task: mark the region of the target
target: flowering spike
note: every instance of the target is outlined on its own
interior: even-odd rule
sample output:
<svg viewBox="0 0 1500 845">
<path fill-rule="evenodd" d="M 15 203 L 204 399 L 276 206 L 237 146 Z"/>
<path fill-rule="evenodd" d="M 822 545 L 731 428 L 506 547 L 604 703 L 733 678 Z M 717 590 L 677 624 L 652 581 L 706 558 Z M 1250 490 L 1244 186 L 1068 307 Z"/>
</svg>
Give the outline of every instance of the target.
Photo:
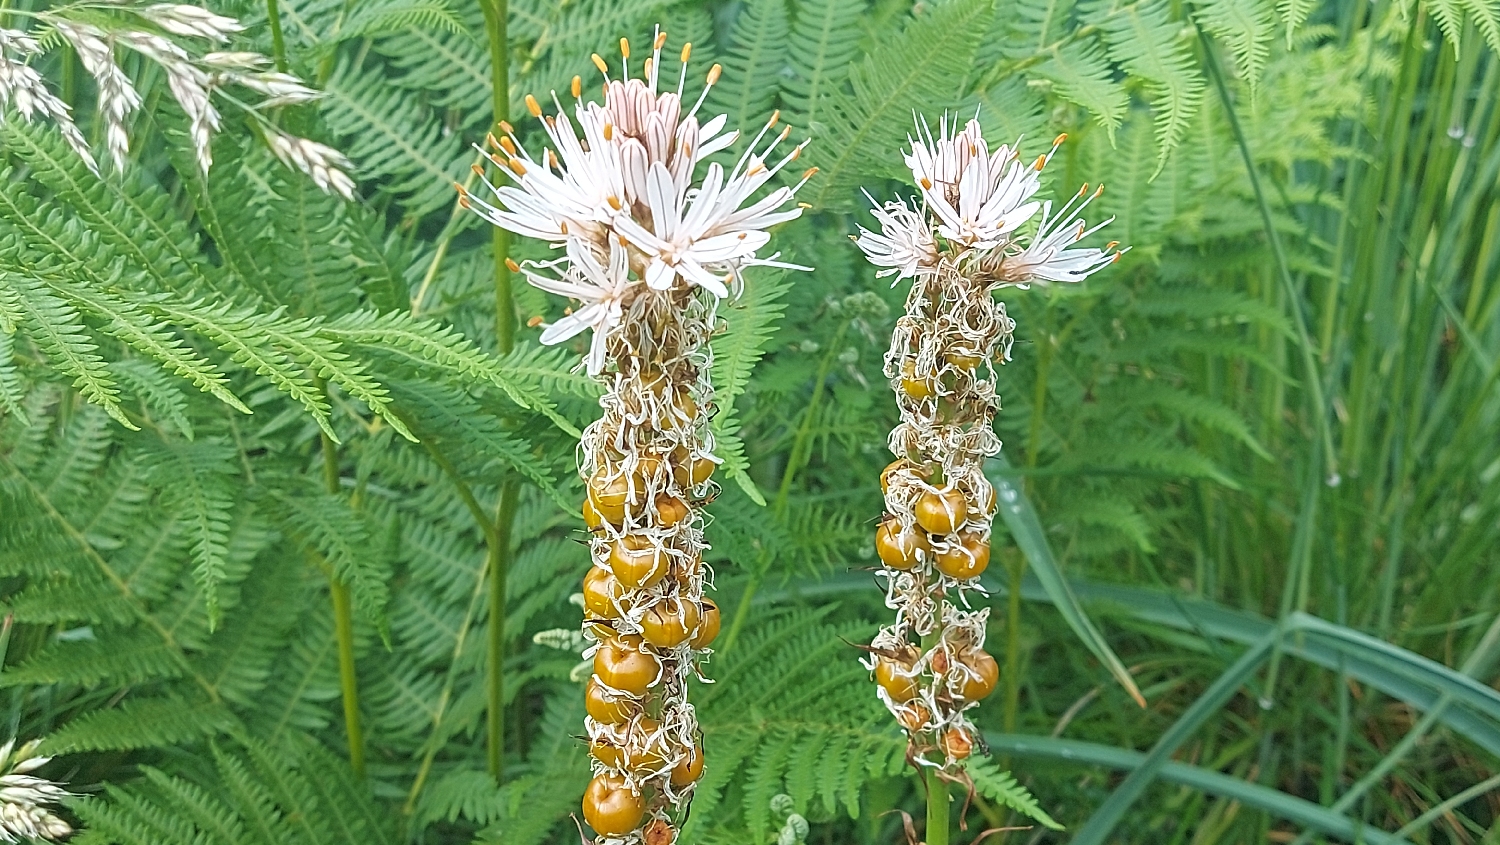
<svg viewBox="0 0 1500 845">
<path fill-rule="evenodd" d="M 977 579 L 989 563 L 991 522 L 997 506 L 996 492 L 982 472 L 986 459 L 1001 450 L 991 426 L 999 406 L 994 367 L 1009 360 L 1014 323 L 993 295 L 998 288 L 1050 281 L 1077 281 L 1118 259 L 1119 252 L 1066 248 L 1092 233 L 1079 215 L 1091 200 L 1087 186 L 1054 213 L 1053 203 L 1033 201 L 1048 154 L 1024 167 L 1016 150 L 1004 144 L 990 152 L 975 119 L 960 129 L 944 117 L 935 133 L 922 121 L 905 159 L 922 196 L 917 202 L 893 201 L 871 209 L 880 231 L 861 230 L 855 241 L 882 276 L 913 280 L 905 314 L 897 322 L 884 366 L 902 416 L 889 441 L 896 460 L 881 474 L 887 514 L 875 534 L 889 605 L 897 618 L 874 638 L 866 665 L 876 676 L 878 697 L 909 735 L 908 759 L 953 775 L 982 739 L 965 713 L 995 688 L 999 667 L 983 649 L 988 609 L 967 610 L 966 591 L 982 591 Z M 1041 218 L 1033 235 L 1016 234 L 1039 211 Z M 958 590 L 961 601 L 949 601 L 951 590 Z"/>
</svg>

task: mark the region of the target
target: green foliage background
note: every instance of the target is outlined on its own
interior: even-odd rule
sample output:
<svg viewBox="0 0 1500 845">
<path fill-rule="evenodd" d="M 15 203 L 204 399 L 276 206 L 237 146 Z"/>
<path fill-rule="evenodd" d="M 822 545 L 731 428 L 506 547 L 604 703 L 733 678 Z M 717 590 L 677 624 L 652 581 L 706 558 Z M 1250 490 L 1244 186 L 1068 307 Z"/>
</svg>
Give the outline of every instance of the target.
<svg viewBox="0 0 1500 845">
<path fill-rule="evenodd" d="M 1493 1 L 988 0 L 514 0 L 509 7 L 511 102 L 559 88 L 624 35 L 694 41 L 694 67 L 725 66 L 707 105 L 753 124 L 773 108 L 812 142 L 811 212 L 776 233 L 775 246 L 815 272 L 754 274 L 715 350 L 724 487 L 710 532 L 718 596 L 732 620 L 697 701 L 710 762 L 683 841 L 769 844 L 780 834 L 786 802 L 812 823 L 808 843 L 895 843 L 922 796 L 904 767 L 902 742 L 847 645 L 868 638 L 885 613 L 868 570 L 893 403 L 878 370 L 902 292 L 886 290 L 847 240 L 870 192 L 897 191 L 911 114 L 975 113 L 993 139 L 1069 137 L 1043 188 L 1058 199 L 1098 179 L 1127 259 L 1080 286 L 1006 292 L 1019 343 L 1002 376 L 1004 453 L 990 643 L 1006 668 L 1005 688 L 978 711 L 995 758 L 974 773 L 983 795 L 962 842 L 1028 808 L 1005 768 L 1066 828 L 1004 834 L 1011 842 L 1500 842 L 1500 553 L 1500 6 Z M 569 598 L 588 563 L 578 532 L 572 438 L 597 409 L 573 349 L 542 349 L 525 329 L 514 353 L 496 354 L 490 234 L 453 204 L 491 117 L 488 47 L 479 7 L 454 0 L 279 0 L 287 59 L 326 99 L 273 117 L 349 153 L 364 199 L 344 204 L 279 165 L 236 118 L 220 133 L 210 176 L 197 173 L 161 75 L 130 66 L 152 104 L 133 125 L 133 166 L 95 179 L 49 128 L 5 116 L 0 201 L 0 591 L 8 638 L 0 684 L 12 731 L 61 756 L 45 770 L 86 795 L 69 806 L 86 843 L 537 843 L 573 841 L 575 803 L 587 778 L 576 654 L 533 639 L 581 619 Z M 506 629 L 507 783 L 495 786 L 484 760 L 487 515 L 506 479 L 521 479 Z M 333 608 L 341 593 L 351 607 L 366 777 L 349 768 Z M 59 51 L 42 69 L 85 118 L 94 97 L 73 56 Z M 215 7 L 246 22 L 243 47 L 272 52 L 266 5 L 242 0 Z M 1073 595 L 1146 696 L 1141 709 L 1111 676 Z M 556 316 L 564 304 L 518 288 L 517 316 Z"/>
</svg>

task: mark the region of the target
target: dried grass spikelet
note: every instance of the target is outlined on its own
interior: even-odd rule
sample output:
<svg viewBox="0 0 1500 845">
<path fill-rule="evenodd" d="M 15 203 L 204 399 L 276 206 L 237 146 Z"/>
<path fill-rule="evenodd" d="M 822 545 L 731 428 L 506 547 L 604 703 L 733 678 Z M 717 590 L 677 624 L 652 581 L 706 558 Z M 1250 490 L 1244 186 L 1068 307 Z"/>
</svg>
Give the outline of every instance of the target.
<svg viewBox="0 0 1500 845">
<path fill-rule="evenodd" d="M 700 730 L 686 690 L 719 630 L 719 609 L 704 595 L 712 574 L 703 562 L 705 505 L 715 497 L 713 438 L 708 425 L 713 409 L 709 339 L 720 327 L 718 304 L 740 289 L 744 267 L 781 263 L 758 254 L 768 241 L 767 227 L 800 215 L 800 208 L 782 209 L 806 180 L 750 198 L 800 154 L 800 144 L 766 164 L 789 133 L 773 114 L 731 170 L 710 162 L 699 181 L 699 164 L 737 139 L 723 115 L 699 122 L 697 103 L 681 98 L 690 48 L 684 46 L 675 89 L 658 87 L 665 34 L 658 32 L 636 78 L 631 78 L 629 44 L 622 40 L 619 78 L 613 78 L 603 57 L 591 57 L 604 77 L 602 103 L 584 100 L 581 80 L 574 78 L 572 117 L 553 96 L 557 111 L 548 114 L 533 96 L 525 101 L 548 148 L 533 156 L 513 126 L 502 123 L 486 154 L 510 184 L 486 184 L 491 200 L 460 191 L 460 203 L 499 227 L 549 242 L 564 253 L 555 260 L 510 265 L 537 287 L 575 300 L 577 306 L 542 332 L 542 343 L 558 343 L 592 330 L 585 366 L 604 386 L 601 417 L 583 431 L 578 462 L 588 492 L 583 508 L 594 565 L 584 582 L 585 632 L 597 642 L 586 652 L 595 669 L 586 688 L 587 732 L 595 775 L 584 797 L 584 817 L 604 845 L 671 845 L 705 762 Z M 710 87 L 721 74 L 716 65 L 706 75 Z"/>
<path fill-rule="evenodd" d="M 0 747 L 0 842 L 33 841 L 62 841 L 73 833 L 73 827 L 47 807 L 73 795 L 55 783 L 31 774 L 52 759 L 36 755 L 40 740 L 34 740 L 17 747 L 14 738 Z"/>
<path fill-rule="evenodd" d="M 862 230 L 856 241 L 882 275 L 913 279 L 905 312 L 895 326 L 884 369 L 896 396 L 901 418 L 888 444 L 896 459 L 881 475 L 887 513 L 876 533 L 888 606 L 897 616 L 872 641 L 866 665 L 876 676 L 878 696 L 909 735 L 909 760 L 952 773 L 983 741 L 965 713 L 993 691 L 999 678 L 996 662 L 983 650 L 988 609 L 970 610 L 966 596 L 988 565 L 996 493 L 982 472 L 985 460 L 1001 451 L 992 423 L 1000 405 L 993 366 L 1009 361 L 1015 325 L 994 295 L 998 288 L 1050 281 L 1077 281 L 1118 259 L 1119 251 L 1068 248 L 1109 221 L 1090 229 L 1077 217 L 1093 198 L 1083 191 L 1054 214 L 1051 203 L 1030 200 L 1040 185 L 1038 174 L 1063 140 L 1060 136 L 1049 153 L 1026 165 L 1008 145 L 990 152 L 975 119 L 960 130 L 943 119 L 936 139 L 924 123 L 905 158 L 923 198 L 919 209 L 898 200 L 873 209 L 881 231 Z M 1041 220 L 1030 235 L 1021 230 L 1040 210 Z"/>
</svg>

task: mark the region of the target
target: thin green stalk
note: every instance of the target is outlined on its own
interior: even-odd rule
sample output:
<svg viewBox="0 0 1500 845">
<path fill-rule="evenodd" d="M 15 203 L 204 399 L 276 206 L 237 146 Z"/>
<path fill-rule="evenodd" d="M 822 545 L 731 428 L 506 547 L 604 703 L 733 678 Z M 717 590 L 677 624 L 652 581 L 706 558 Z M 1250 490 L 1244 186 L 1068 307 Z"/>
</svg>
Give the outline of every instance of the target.
<svg viewBox="0 0 1500 845">
<path fill-rule="evenodd" d="M 275 66 L 279 72 L 285 73 L 288 69 L 284 40 L 279 14 L 279 5 L 278 0 L 266 0 L 268 20 L 272 39 L 272 50 Z"/>
<path fill-rule="evenodd" d="M 924 832 L 926 845 L 949 845 L 950 806 L 949 785 L 935 769 L 929 769 L 926 775 L 927 789 L 926 827 Z"/>
<path fill-rule="evenodd" d="M 487 642 L 487 755 L 489 772 L 497 783 L 503 782 L 503 760 L 505 747 L 504 686 L 503 670 L 507 616 L 506 599 L 506 580 L 511 562 L 511 537 L 519 490 L 516 479 L 508 478 L 502 483 L 493 532 L 497 541 L 489 546 L 487 565 L 489 576 L 489 630 Z M 508 0 L 479 0 L 489 43 L 493 120 L 497 127 L 509 118 L 508 11 Z M 499 227 L 492 227 L 495 301 L 495 326 L 498 351 L 504 356 L 514 350 L 516 319 L 509 266 L 510 233 Z"/>
<path fill-rule="evenodd" d="M 506 578 L 511 556 L 511 538 L 519 491 L 516 479 L 512 476 L 502 484 L 495 523 L 495 542 L 490 545 L 487 564 L 489 569 L 489 608 L 487 698 L 487 756 L 489 772 L 497 782 L 503 781 L 504 729 L 504 681 L 503 672 L 506 618 Z"/>
<path fill-rule="evenodd" d="M 1003 715 L 1003 725 L 1006 733 L 1015 733 L 1019 707 L 1020 667 L 1020 628 L 1019 621 L 1021 610 L 1022 583 L 1027 567 L 1026 557 L 1014 550 L 1006 557 L 1009 579 L 1007 602 L 1007 617 L 1004 680 L 1005 692 Z"/>
<path fill-rule="evenodd" d="M 352 606 L 349 587 L 330 569 L 328 575 L 334 618 L 341 691 L 351 767 L 358 777 L 365 777 L 365 755 L 359 704 L 358 682 L 355 664 Z M 325 487 L 330 494 L 338 495 L 340 491 L 339 462 L 337 446 L 327 432 L 320 432 Z M 317 378 L 318 387 L 326 394 L 326 385 Z"/>
<path fill-rule="evenodd" d="M 493 121 L 497 125 L 509 119 L 508 10 L 508 0 L 478 0 L 484 15 L 489 46 L 492 92 Z M 492 248 L 494 256 L 494 281 L 496 308 L 495 324 L 497 341 L 501 354 L 507 354 L 513 349 L 516 326 L 516 319 L 511 287 L 511 274 L 506 263 L 510 246 L 510 233 L 499 227 L 492 227 Z"/>
</svg>

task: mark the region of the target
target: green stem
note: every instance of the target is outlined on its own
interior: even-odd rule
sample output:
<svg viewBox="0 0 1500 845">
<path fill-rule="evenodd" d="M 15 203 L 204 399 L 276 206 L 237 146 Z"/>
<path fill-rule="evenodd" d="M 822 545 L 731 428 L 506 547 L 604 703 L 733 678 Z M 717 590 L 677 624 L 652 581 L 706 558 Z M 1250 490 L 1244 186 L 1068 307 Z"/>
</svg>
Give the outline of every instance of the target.
<svg viewBox="0 0 1500 845">
<path fill-rule="evenodd" d="M 505 726 L 503 665 L 504 661 L 506 617 L 506 580 L 511 559 L 511 538 L 518 497 L 518 483 L 511 477 L 502 484 L 496 518 L 494 540 L 488 551 L 489 587 L 489 622 L 487 649 L 488 666 L 487 681 L 487 748 L 488 770 L 497 783 L 503 782 L 504 730 Z"/>
<path fill-rule="evenodd" d="M 506 602 L 506 579 L 510 564 L 512 527 L 516 510 L 518 487 L 514 478 L 502 482 L 494 529 L 495 540 L 488 549 L 489 593 L 489 625 L 487 655 L 487 754 L 489 771 L 498 784 L 503 782 L 503 759 L 505 747 L 504 686 L 503 669 L 507 615 Z M 508 0 L 479 0 L 489 43 L 493 120 L 496 125 L 509 119 Z M 510 233 L 495 226 L 492 231 L 495 301 L 495 323 L 497 346 L 503 356 L 515 349 L 516 318 L 509 267 Z"/>
<path fill-rule="evenodd" d="M 927 787 L 927 806 L 925 836 L 926 845 L 949 845 L 950 806 L 949 783 L 940 777 L 940 773 L 935 769 L 926 769 Z"/>
<path fill-rule="evenodd" d="M 278 0 L 266 0 L 268 20 L 272 39 L 272 49 L 275 66 L 279 72 L 286 73 L 288 68 L 283 34 L 279 14 L 279 5 Z"/>
<path fill-rule="evenodd" d="M 508 0 L 478 0 L 484 15 L 489 44 L 491 72 L 493 121 L 497 125 L 509 118 L 508 15 Z M 498 345 L 501 353 L 506 354 L 513 350 L 516 327 L 516 319 L 511 287 L 511 274 L 506 264 L 510 246 L 510 233 L 499 227 L 492 227 L 492 248 L 494 255 L 494 282 L 496 302 L 495 326 Z"/>
<path fill-rule="evenodd" d="M 334 617 L 341 691 L 351 767 L 358 777 L 365 777 L 364 743 L 360 718 L 358 684 L 355 663 L 352 608 L 349 587 L 329 568 L 328 574 Z M 340 489 L 338 447 L 325 432 L 320 434 L 325 487 L 330 494 L 338 496 Z M 326 388 L 321 379 L 317 379 L 318 386 L 326 395 Z"/>
</svg>

